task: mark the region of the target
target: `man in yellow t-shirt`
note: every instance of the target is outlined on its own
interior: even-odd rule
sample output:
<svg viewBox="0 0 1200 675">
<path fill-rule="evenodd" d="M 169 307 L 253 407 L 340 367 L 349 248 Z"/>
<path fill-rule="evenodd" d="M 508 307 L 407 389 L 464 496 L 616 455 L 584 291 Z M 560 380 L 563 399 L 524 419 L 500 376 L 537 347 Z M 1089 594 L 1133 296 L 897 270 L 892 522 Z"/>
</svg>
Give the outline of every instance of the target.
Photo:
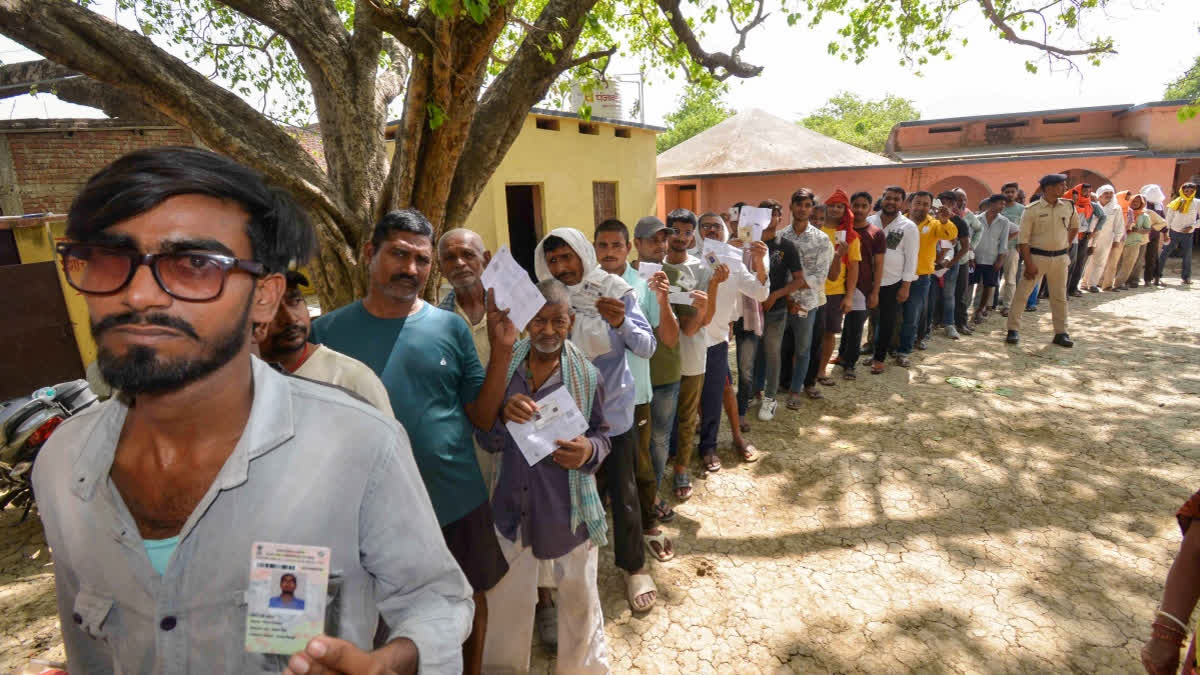
<svg viewBox="0 0 1200 675">
<path fill-rule="evenodd" d="M 957 236 L 957 228 L 952 222 L 942 223 L 932 216 L 933 196 L 929 191 L 918 191 L 910 195 L 910 208 L 908 216 L 917 226 L 919 234 L 919 247 L 916 272 L 918 279 L 911 284 L 908 300 L 904 303 L 903 316 L 897 359 L 901 365 L 907 367 L 915 343 L 918 321 L 928 301 L 939 240 L 954 240 Z"/>
<path fill-rule="evenodd" d="M 829 237 L 835 248 L 835 253 L 825 284 L 826 304 L 823 311 L 820 361 L 812 360 L 818 364 L 816 381 L 827 386 L 833 386 L 834 380 L 827 376 L 827 368 L 842 328 L 844 315 L 853 310 L 853 294 L 846 291 L 857 287 L 859 263 L 862 259 L 860 238 L 853 228 L 853 215 L 850 209 L 850 201 L 845 192 L 839 188 L 826 202 L 826 218 L 821 230 Z"/>
</svg>

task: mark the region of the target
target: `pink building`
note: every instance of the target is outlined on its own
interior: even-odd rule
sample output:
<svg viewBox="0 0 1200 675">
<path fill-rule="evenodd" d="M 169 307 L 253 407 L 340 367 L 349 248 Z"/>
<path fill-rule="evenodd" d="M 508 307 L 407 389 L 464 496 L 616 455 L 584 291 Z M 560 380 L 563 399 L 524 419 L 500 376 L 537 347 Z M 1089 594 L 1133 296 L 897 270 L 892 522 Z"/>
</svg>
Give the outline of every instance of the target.
<svg viewBox="0 0 1200 675">
<path fill-rule="evenodd" d="M 771 197 L 785 203 L 797 187 L 808 187 L 823 198 L 839 187 L 849 192 L 864 189 L 877 196 L 887 184 L 935 192 L 962 186 L 972 205 L 1014 180 L 1031 196 L 1036 189 L 1036 179 L 1048 173 L 1068 173 L 1070 183 L 1113 184 L 1119 191 L 1157 182 L 1169 194 L 1181 183 L 1200 173 L 1200 118 L 1180 122 L 1176 113 L 1186 102 L 1164 102 L 903 122 L 891 130 L 885 158 L 831 139 L 758 110 L 743 112 L 658 156 L 658 210 L 660 217 L 675 208 L 722 212 L 738 201 L 755 202 Z"/>
</svg>

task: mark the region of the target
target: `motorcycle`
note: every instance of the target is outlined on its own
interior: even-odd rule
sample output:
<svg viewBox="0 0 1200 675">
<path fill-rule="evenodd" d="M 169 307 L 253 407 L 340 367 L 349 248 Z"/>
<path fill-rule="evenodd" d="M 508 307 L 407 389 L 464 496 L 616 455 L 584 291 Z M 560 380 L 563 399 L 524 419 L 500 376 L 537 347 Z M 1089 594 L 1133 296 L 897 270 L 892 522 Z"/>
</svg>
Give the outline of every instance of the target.
<svg viewBox="0 0 1200 675">
<path fill-rule="evenodd" d="M 81 379 L 39 389 L 29 396 L 0 403 L 0 512 L 10 505 L 24 509 L 20 522 L 25 520 L 35 502 L 31 481 L 33 468 L 38 452 L 60 423 L 97 402 L 98 398 L 85 380 Z"/>
</svg>

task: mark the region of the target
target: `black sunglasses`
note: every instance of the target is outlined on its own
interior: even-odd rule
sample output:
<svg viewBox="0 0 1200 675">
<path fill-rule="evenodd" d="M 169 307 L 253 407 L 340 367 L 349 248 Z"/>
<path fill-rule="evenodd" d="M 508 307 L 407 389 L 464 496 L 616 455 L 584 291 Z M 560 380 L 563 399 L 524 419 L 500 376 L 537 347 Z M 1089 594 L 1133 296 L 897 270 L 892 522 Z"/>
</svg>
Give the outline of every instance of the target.
<svg viewBox="0 0 1200 675">
<path fill-rule="evenodd" d="M 267 271 L 262 263 L 211 252 L 179 252 L 143 254 L 135 250 L 88 243 L 61 243 L 56 246 L 68 284 L 80 292 L 92 295 L 109 295 L 120 291 L 130 283 L 141 265 L 149 267 L 156 282 L 163 291 L 172 297 L 181 300 L 199 302 L 215 299 L 221 295 L 226 278 L 234 271 L 241 271 L 256 277 L 263 276 Z"/>
</svg>

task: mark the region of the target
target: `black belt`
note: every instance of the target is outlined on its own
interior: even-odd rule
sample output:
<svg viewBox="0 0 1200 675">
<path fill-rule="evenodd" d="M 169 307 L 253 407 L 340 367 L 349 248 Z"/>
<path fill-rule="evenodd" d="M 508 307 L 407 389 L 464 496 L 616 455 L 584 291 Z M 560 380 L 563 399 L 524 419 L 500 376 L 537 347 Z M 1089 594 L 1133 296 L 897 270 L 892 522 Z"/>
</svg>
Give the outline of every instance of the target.
<svg viewBox="0 0 1200 675">
<path fill-rule="evenodd" d="M 1068 254 L 1070 248 L 1054 251 L 1049 251 L 1035 248 L 1031 248 L 1029 252 L 1033 255 L 1037 255 L 1047 257 L 1056 257 Z"/>
</svg>

